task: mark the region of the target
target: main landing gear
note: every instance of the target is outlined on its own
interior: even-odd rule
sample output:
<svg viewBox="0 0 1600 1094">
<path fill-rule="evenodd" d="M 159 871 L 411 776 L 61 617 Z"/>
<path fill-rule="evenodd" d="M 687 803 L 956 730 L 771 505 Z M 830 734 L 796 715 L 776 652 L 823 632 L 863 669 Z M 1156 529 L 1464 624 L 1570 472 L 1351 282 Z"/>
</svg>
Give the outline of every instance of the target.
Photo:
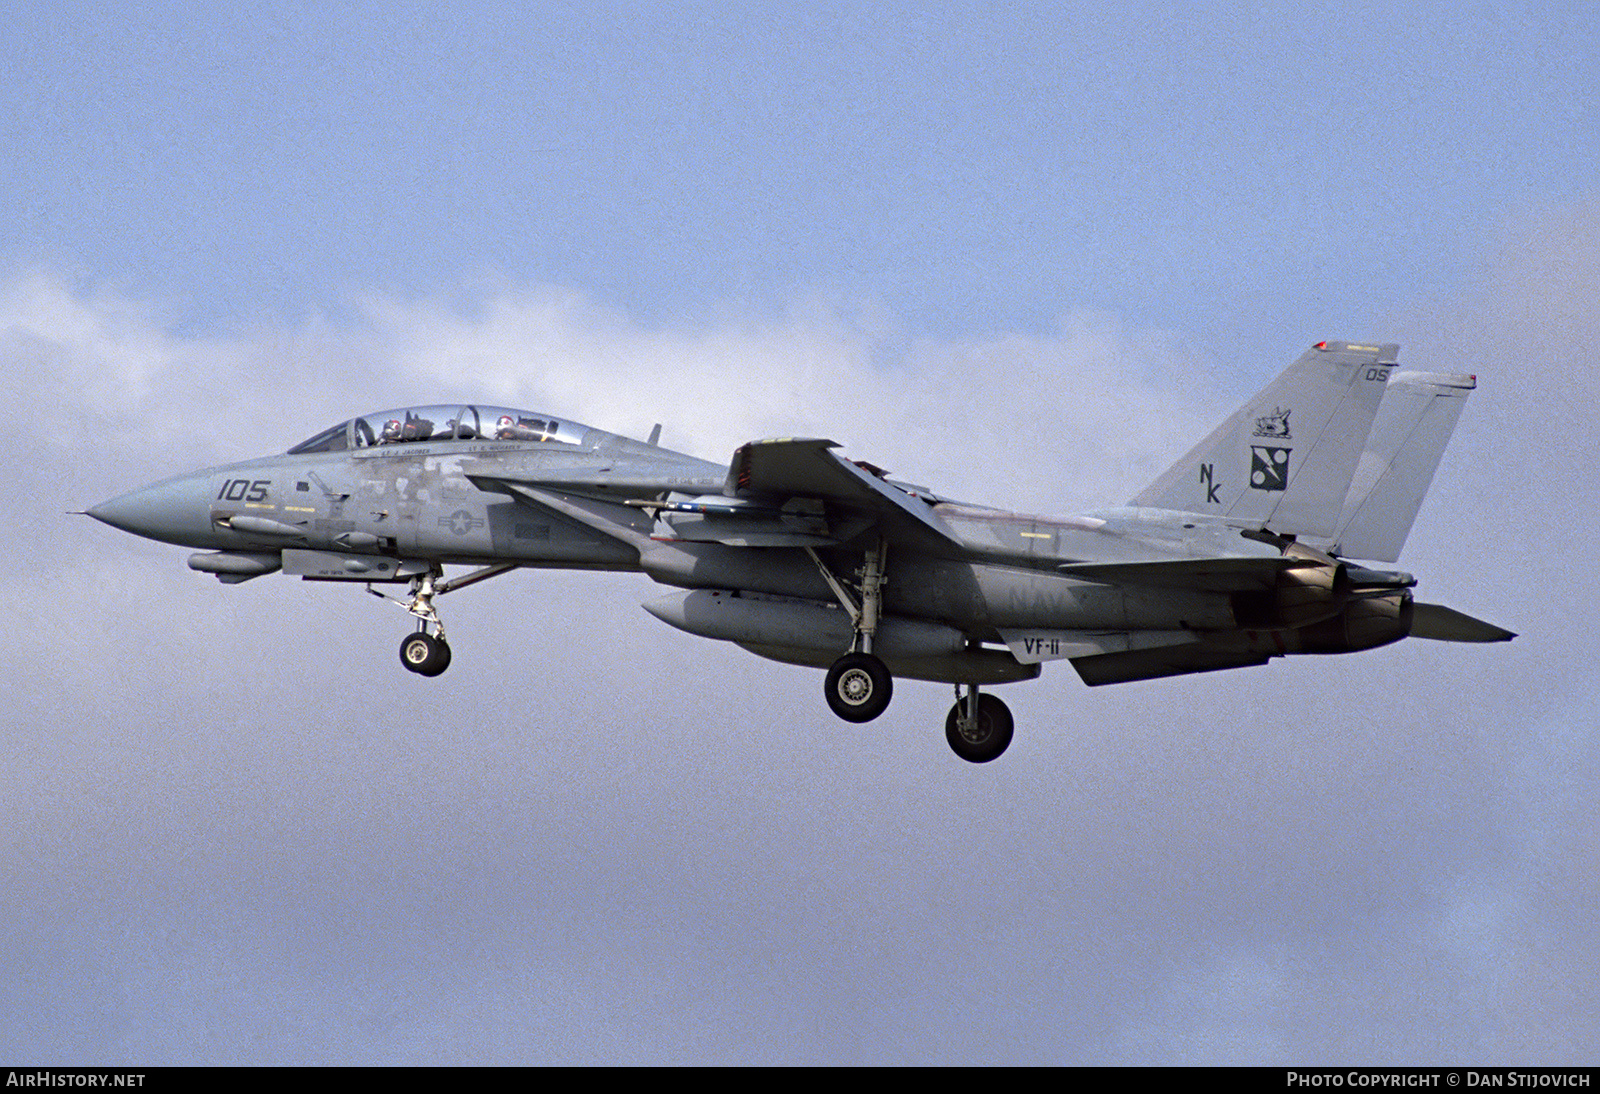
<svg viewBox="0 0 1600 1094">
<path fill-rule="evenodd" d="M 837 578 L 812 548 L 805 548 L 824 579 L 852 620 L 854 631 L 851 650 L 833 663 L 828 672 L 825 683 L 825 696 L 830 709 L 842 719 L 855 723 L 864 723 L 875 719 L 885 711 L 892 697 L 893 679 L 883 661 L 872 653 L 872 645 L 881 610 L 881 592 L 885 577 L 887 542 L 880 539 L 875 549 L 868 551 L 860 574 L 860 600 Z"/>
<path fill-rule="evenodd" d="M 946 718 L 946 738 L 951 748 L 961 758 L 973 763 L 987 763 L 999 757 L 1010 744 L 1013 736 L 1014 722 L 1008 707 L 994 695 L 979 692 L 977 685 L 968 685 L 966 696 L 961 694 L 961 685 L 956 685 L 956 701 Z"/>
<path fill-rule="evenodd" d="M 426 574 L 413 579 L 409 601 L 392 597 L 368 586 L 368 591 L 374 595 L 398 604 L 418 620 L 417 630 L 405 638 L 399 649 L 400 661 L 407 670 L 426 677 L 434 677 L 444 672 L 452 661 L 451 649 L 446 640 L 442 619 L 434 605 L 434 599 L 444 594 L 515 569 L 515 564 L 501 564 L 474 571 L 450 581 L 443 581 L 443 568 L 436 566 Z"/>
<path fill-rule="evenodd" d="M 859 596 L 830 570 L 813 549 L 806 550 L 845 611 L 850 614 L 854 629 L 851 651 L 838 658 L 826 673 L 825 694 L 828 705 L 837 716 L 852 723 L 866 723 L 884 713 L 892 698 L 893 680 L 883 661 L 872 653 L 873 639 L 880 616 L 887 554 L 887 542 L 882 540 L 866 554 L 860 574 Z M 1015 724 L 1007 706 L 991 694 L 980 694 L 977 684 L 956 687 L 957 699 L 946 720 L 946 739 L 957 755 L 972 763 L 986 763 L 1000 756 L 1010 744 Z"/>
<path fill-rule="evenodd" d="M 892 697 L 892 677 L 882 661 L 871 653 L 849 653 L 836 661 L 828 671 L 825 686 L 825 693 L 828 704 L 835 714 L 844 720 L 856 723 L 871 721 L 884 712 Z"/>
</svg>

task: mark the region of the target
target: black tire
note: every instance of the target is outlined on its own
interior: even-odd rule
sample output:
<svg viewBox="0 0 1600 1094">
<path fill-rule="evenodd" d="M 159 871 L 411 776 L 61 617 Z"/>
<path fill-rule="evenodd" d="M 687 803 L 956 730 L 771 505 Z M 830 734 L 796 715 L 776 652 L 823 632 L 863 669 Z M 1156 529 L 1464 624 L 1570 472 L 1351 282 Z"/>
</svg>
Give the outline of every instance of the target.
<svg viewBox="0 0 1600 1094">
<path fill-rule="evenodd" d="M 965 734 L 960 729 L 960 714 L 966 700 L 958 700 L 947 715 L 946 728 L 947 741 L 952 749 L 959 757 L 972 763 L 987 763 L 999 757 L 1007 749 L 1013 737 L 1014 721 L 1008 707 L 999 698 L 987 693 L 980 693 L 978 701 L 977 729 Z"/>
<path fill-rule="evenodd" d="M 839 718 L 855 723 L 871 721 L 883 713 L 892 699 L 892 677 L 882 661 L 871 654 L 850 653 L 837 660 L 829 670 L 826 678 L 825 693 L 829 707 Z"/>
<path fill-rule="evenodd" d="M 410 671 L 428 677 L 436 676 L 445 671 L 451 660 L 451 649 L 444 641 L 422 632 L 417 632 L 407 636 L 401 645 L 399 653 L 403 666 Z"/>
<path fill-rule="evenodd" d="M 435 639 L 436 645 L 435 662 L 422 674 L 431 677 L 438 676 L 448 668 L 452 659 L 452 651 L 450 646 L 441 639 Z"/>
</svg>

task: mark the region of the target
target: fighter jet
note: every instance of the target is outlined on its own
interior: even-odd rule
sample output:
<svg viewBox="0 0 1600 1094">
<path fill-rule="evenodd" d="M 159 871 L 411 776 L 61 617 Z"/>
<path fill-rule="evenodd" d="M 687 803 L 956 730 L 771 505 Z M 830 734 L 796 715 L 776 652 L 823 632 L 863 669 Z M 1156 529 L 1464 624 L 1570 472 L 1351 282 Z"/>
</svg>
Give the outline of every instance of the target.
<svg viewBox="0 0 1600 1094">
<path fill-rule="evenodd" d="M 1009 708 L 984 688 L 1035 678 L 1046 661 L 1068 660 L 1089 686 L 1266 664 L 1276 656 L 1362 652 L 1411 636 L 1473 643 L 1510 640 L 1513 632 L 1413 597 L 1414 577 L 1378 564 L 1396 562 L 1475 377 L 1398 371 L 1396 345 L 1318 343 L 1126 505 L 1073 516 L 1040 517 L 957 501 L 840 454 L 833 440 L 789 437 L 745 443 L 725 466 L 659 447 L 660 426 L 643 442 L 544 413 L 486 405 L 419 406 L 361 415 L 320 432 L 283 453 L 171 478 L 92 507 L 89 516 L 139 536 L 194 549 L 187 565 L 232 584 L 277 571 L 308 580 L 358 583 L 399 603 L 417 621 L 399 649 L 406 670 L 436 677 L 452 659 L 436 600 L 449 591 L 523 567 L 639 571 L 675 591 L 643 604 L 654 617 L 691 634 L 732 642 L 761 657 L 826 670 L 824 697 L 839 718 L 863 724 L 886 710 L 897 678 L 953 683 L 957 697 L 944 723 L 949 746 L 976 764 L 998 758 L 1014 735 Z M 379 592 L 378 585 L 410 586 L 404 597 Z"/>
</svg>

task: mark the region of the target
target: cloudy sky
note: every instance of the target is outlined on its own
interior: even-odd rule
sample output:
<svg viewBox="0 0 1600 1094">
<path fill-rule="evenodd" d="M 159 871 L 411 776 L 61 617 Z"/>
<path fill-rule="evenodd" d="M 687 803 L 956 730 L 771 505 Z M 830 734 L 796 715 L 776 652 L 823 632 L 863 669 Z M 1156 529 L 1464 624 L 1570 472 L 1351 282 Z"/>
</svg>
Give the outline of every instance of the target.
<svg viewBox="0 0 1600 1094">
<path fill-rule="evenodd" d="M 1600 18 L 1589 4 L 1075 4 L 467 5 L 62 3 L 11 10 L 0 56 L 6 114 L 0 196 L 0 360 L 16 405 L 4 439 L 8 607 L 0 826 L 0 1057 L 23 1063 L 1592 1063 L 1600 1046 L 1599 672 L 1593 613 L 1600 273 Z M 883 719 L 852 728 L 823 706 L 820 676 L 668 630 L 636 606 L 660 591 L 639 575 L 514 574 L 445 600 L 456 663 L 433 682 L 403 673 L 394 655 L 406 618 L 361 592 L 270 578 L 224 588 L 164 548 L 68 514 L 163 475 L 275 451 L 361 410 L 466 397 L 553 412 L 719 460 L 752 436 L 813 434 L 951 495 L 1054 512 L 1122 502 L 1313 340 L 1398 340 L 1406 365 L 1481 378 L 1401 565 L 1422 577 L 1421 594 L 1522 632 L 1509 648 L 1410 642 L 1363 654 L 1090 690 L 1064 665 L 1007 690 L 1019 737 L 1001 762 L 973 768 L 944 746 L 945 687 L 907 682 Z"/>
</svg>

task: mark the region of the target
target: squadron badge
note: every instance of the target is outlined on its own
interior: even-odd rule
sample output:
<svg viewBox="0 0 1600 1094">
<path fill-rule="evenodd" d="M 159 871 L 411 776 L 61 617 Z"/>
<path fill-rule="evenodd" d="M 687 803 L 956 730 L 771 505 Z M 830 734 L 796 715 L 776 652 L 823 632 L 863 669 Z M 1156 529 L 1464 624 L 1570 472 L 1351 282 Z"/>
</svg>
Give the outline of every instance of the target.
<svg viewBox="0 0 1600 1094">
<path fill-rule="evenodd" d="M 1291 439 L 1288 418 L 1292 410 L 1283 408 L 1275 408 L 1272 414 L 1255 418 L 1254 436 L 1287 440 Z"/>
<path fill-rule="evenodd" d="M 1265 491 L 1285 491 L 1287 484 L 1288 461 L 1291 449 L 1267 446 L 1251 446 L 1252 456 L 1252 464 L 1250 476 L 1250 484 L 1253 489 Z"/>
</svg>

